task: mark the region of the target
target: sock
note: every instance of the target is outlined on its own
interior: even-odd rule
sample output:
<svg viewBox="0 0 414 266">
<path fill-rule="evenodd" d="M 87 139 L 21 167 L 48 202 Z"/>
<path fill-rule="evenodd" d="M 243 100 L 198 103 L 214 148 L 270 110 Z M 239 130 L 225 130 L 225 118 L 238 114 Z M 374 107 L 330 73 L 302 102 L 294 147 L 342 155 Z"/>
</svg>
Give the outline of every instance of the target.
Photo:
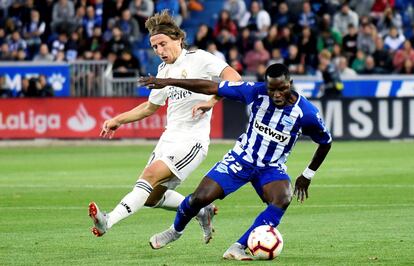
<svg viewBox="0 0 414 266">
<path fill-rule="evenodd" d="M 157 204 L 155 207 L 156 208 L 164 208 L 162 209 L 177 211 L 177 209 L 178 207 L 185 198 L 183 195 L 173 190 L 170 190 L 170 189 L 166 191 L 162 199 Z"/>
<path fill-rule="evenodd" d="M 110 228 L 115 224 L 127 217 L 138 211 L 139 209 L 143 207 L 145 203 L 153 189 L 151 185 L 146 181 L 140 178 L 137 182 L 133 190 L 125 196 L 117 206 L 113 210 L 113 211 L 108 214 L 109 217 L 107 223 L 107 227 Z"/>
<path fill-rule="evenodd" d="M 253 224 L 243 235 L 237 242 L 244 246 L 245 247 L 247 247 L 247 242 L 249 235 L 252 230 L 258 226 L 263 225 L 270 225 L 277 228 L 278 223 L 279 225 L 281 219 L 285 212 L 286 211 L 273 205 L 268 205 L 266 209 L 261 213 L 258 215 Z"/>
<path fill-rule="evenodd" d="M 197 215 L 201 208 L 195 207 L 191 207 L 189 203 L 189 202 L 191 195 L 188 195 L 183 201 L 178 208 L 175 219 L 174 224 L 174 229 L 179 232 L 182 232 L 191 219 Z"/>
</svg>

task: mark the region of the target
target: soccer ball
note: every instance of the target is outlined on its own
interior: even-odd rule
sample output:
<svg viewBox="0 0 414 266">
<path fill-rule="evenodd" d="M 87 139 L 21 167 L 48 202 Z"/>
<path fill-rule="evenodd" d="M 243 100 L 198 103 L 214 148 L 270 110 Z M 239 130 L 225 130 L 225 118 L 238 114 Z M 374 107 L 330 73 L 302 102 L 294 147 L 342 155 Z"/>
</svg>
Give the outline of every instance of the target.
<svg viewBox="0 0 414 266">
<path fill-rule="evenodd" d="M 250 234 L 248 240 L 248 247 L 253 255 L 258 259 L 267 260 L 271 260 L 277 257 L 281 253 L 283 246 L 283 241 L 282 236 L 278 230 L 274 227 L 267 225 L 262 225 L 255 228 Z"/>
</svg>

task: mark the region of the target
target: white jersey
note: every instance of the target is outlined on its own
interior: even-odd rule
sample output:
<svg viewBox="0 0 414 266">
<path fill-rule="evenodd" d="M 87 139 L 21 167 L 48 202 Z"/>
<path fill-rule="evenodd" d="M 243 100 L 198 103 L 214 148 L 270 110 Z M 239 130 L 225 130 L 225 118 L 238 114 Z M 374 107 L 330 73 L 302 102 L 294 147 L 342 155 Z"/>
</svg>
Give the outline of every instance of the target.
<svg viewBox="0 0 414 266">
<path fill-rule="evenodd" d="M 174 141 L 181 140 L 196 139 L 204 143 L 209 141 L 210 130 L 211 110 L 201 117 L 192 118 L 192 107 L 199 102 L 208 100 L 213 96 L 191 92 L 182 88 L 172 86 L 168 86 L 159 90 L 152 90 L 149 97 L 150 102 L 157 105 L 165 105 L 168 98 L 167 121 L 167 125 L 161 139 Z M 214 77 L 219 77 L 221 73 L 228 64 L 209 53 L 202 50 L 190 51 L 183 49 L 181 54 L 173 64 L 169 64 L 163 63 L 159 65 L 158 70 L 157 78 L 199 79 L 205 79 L 210 80 Z"/>
</svg>

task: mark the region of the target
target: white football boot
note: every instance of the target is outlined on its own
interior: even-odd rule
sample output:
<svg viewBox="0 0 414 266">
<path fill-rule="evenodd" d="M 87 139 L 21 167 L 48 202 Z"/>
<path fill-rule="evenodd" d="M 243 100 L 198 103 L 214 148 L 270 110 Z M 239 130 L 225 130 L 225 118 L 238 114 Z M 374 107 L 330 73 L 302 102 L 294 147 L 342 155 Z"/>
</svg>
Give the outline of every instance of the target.
<svg viewBox="0 0 414 266">
<path fill-rule="evenodd" d="M 94 225 L 94 226 L 91 230 L 94 235 L 98 237 L 99 237 L 105 234 L 107 230 L 107 222 L 108 218 L 107 214 L 100 211 L 96 203 L 92 202 L 89 205 L 89 215 L 93 221 Z"/>
<path fill-rule="evenodd" d="M 196 217 L 200 225 L 203 232 L 205 245 L 206 244 L 208 244 L 210 240 L 211 240 L 213 235 L 214 229 L 212 222 L 214 217 L 217 213 L 218 209 L 215 205 L 211 204 L 207 205 L 209 206 L 203 207 L 205 208 L 201 211 L 199 213 Z"/>
<path fill-rule="evenodd" d="M 160 233 L 153 235 L 150 239 L 150 243 L 149 241 L 150 246 L 154 249 L 159 249 L 176 240 L 181 237 L 182 233 L 177 232 L 172 225 L 170 228 Z"/>
<path fill-rule="evenodd" d="M 235 242 L 237 243 L 232 244 L 223 255 L 223 258 L 226 259 L 230 260 L 247 261 L 254 260 L 253 256 L 252 256 L 246 252 L 246 248 L 241 245 L 242 244 Z"/>
</svg>

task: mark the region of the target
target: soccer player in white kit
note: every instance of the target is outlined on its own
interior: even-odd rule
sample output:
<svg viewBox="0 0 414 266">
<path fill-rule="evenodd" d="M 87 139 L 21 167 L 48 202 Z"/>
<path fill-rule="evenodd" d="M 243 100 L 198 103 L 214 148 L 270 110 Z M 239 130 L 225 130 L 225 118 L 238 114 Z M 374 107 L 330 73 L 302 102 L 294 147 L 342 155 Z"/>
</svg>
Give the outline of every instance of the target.
<svg viewBox="0 0 414 266">
<path fill-rule="evenodd" d="M 184 200 L 184 196 L 173 190 L 195 170 L 206 157 L 209 143 L 211 108 L 218 100 L 207 95 L 191 92 L 178 87 L 169 86 L 161 90 L 152 90 L 147 101 L 132 109 L 104 122 L 101 137 L 111 138 L 117 129 L 123 124 L 129 123 L 143 119 L 153 114 L 168 101 L 167 118 L 167 126 L 150 157 L 148 164 L 139 177 L 132 191 L 126 195 L 114 209 L 107 214 L 99 210 L 98 205 L 92 201 L 89 205 L 89 215 L 95 224 L 91 231 L 97 236 L 101 236 L 116 223 L 136 212 L 144 206 L 159 207 L 176 211 L 180 203 Z M 241 80 L 240 75 L 224 61 L 205 51 L 201 50 L 189 51 L 185 49 L 185 34 L 175 23 L 166 10 L 149 18 L 145 24 L 150 34 L 150 42 L 154 52 L 164 61 L 159 65 L 157 77 L 162 78 L 198 78 L 210 80 L 214 77 L 219 77 L 224 80 L 235 81 Z M 214 205 L 209 205 L 200 211 L 197 217 L 202 228 L 205 243 L 209 242 L 212 237 L 212 227 L 211 220 L 214 215 Z M 206 113 L 201 116 L 194 116 L 195 112 L 200 110 Z"/>
</svg>

